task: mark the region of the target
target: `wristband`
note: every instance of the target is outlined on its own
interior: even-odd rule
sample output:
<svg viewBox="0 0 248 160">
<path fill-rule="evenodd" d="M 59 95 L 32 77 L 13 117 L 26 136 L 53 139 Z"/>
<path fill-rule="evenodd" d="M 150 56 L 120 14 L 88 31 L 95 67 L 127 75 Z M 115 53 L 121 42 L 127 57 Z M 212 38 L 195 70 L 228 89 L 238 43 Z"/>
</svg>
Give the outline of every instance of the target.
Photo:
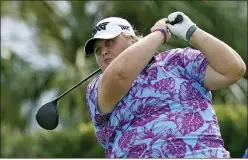
<svg viewBox="0 0 248 160">
<path fill-rule="evenodd" d="M 165 39 L 163 44 L 165 44 L 167 40 L 167 35 L 165 30 L 163 29 L 157 29 L 152 32 L 159 31 L 164 35 L 164 39 Z"/>
<path fill-rule="evenodd" d="M 188 30 L 186 34 L 186 41 L 189 41 L 192 35 L 195 31 L 197 28 L 195 25 L 192 25 Z"/>
</svg>

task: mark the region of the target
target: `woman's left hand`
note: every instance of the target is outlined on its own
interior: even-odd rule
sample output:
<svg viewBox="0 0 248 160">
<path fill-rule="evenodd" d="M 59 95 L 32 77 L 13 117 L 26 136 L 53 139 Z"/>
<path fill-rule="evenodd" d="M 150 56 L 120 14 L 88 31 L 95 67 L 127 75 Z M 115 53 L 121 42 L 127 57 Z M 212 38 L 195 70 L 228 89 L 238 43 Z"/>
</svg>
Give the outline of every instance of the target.
<svg viewBox="0 0 248 160">
<path fill-rule="evenodd" d="M 187 36 L 188 32 L 190 32 L 190 28 L 193 26 L 196 26 L 195 23 L 192 22 L 188 16 L 187 16 L 182 12 L 173 12 L 175 13 L 171 13 L 168 17 L 168 22 L 171 22 L 175 21 L 178 15 L 182 16 L 182 21 L 173 25 L 169 23 L 167 25 L 167 26 L 171 33 L 177 36 L 182 39 L 187 40 L 185 41 L 189 41 L 190 38 L 192 34 L 191 34 Z"/>
</svg>

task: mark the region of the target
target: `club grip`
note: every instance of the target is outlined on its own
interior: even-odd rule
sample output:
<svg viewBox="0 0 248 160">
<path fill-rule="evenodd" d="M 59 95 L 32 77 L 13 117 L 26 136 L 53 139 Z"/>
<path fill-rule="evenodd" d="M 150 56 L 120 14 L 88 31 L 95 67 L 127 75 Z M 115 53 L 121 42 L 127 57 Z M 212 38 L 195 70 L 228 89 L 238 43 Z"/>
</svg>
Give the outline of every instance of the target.
<svg viewBox="0 0 248 160">
<path fill-rule="evenodd" d="M 174 21 L 170 22 L 168 20 L 167 24 L 168 23 L 172 25 L 179 23 L 183 21 L 183 19 L 182 15 L 177 15 L 176 19 Z"/>
</svg>

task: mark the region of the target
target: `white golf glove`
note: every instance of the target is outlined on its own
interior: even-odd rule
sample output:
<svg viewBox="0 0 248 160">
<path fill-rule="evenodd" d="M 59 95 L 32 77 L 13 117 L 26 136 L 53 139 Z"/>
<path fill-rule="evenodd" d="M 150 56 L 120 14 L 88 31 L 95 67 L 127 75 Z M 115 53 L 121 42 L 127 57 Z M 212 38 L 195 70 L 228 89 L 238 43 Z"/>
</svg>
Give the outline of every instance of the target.
<svg viewBox="0 0 248 160">
<path fill-rule="evenodd" d="M 173 34 L 184 40 L 189 41 L 192 35 L 197 28 L 195 24 L 190 20 L 188 16 L 181 12 L 173 12 L 175 13 L 171 13 L 168 17 L 168 21 L 167 26 L 172 34 Z M 181 15 L 183 19 L 182 21 L 173 25 L 171 24 L 170 23 L 171 22 L 175 21 L 175 20 L 178 15 Z"/>
</svg>

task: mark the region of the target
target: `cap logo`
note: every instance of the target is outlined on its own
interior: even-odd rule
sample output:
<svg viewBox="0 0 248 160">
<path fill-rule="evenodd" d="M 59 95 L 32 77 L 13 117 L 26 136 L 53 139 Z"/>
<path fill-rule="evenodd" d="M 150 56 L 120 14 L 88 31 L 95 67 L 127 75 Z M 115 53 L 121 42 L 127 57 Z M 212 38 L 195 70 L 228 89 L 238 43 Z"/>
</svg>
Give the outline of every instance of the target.
<svg viewBox="0 0 248 160">
<path fill-rule="evenodd" d="M 120 26 L 122 30 L 126 30 L 130 31 L 130 26 L 122 25 L 118 25 Z"/>
<path fill-rule="evenodd" d="M 92 35 L 94 36 L 97 32 L 102 30 L 106 30 L 106 25 L 110 22 L 105 22 L 101 23 L 94 27 Z"/>
</svg>

